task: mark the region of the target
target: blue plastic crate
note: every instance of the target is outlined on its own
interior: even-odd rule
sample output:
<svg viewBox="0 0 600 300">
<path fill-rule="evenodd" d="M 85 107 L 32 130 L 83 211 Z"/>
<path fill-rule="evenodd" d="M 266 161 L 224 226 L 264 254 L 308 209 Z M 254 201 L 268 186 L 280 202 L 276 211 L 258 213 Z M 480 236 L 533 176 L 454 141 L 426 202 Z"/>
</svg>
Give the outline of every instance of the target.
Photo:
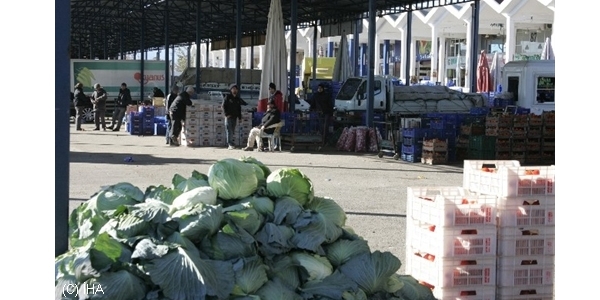
<svg viewBox="0 0 600 300">
<path fill-rule="evenodd" d="M 167 127 L 166 123 L 156 123 L 154 124 L 155 128 L 154 131 L 156 135 L 160 136 L 164 136 L 166 135 Z"/>
<path fill-rule="evenodd" d="M 406 146 L 408 145 L 402 145 L 402 153 L 411 154 L 416 154 L 420 156 L 422 153 L 422 145 L 412 145 Z"/>
<path fill-rule="evenodd" d="M 403 137 L 403 143 L 401 144 L 408 146 L 417 145 L 421 145 L 421 147 L 423 143 L 423 139 L 422 138 L 408 137 Z"/>
<path fill-rule="evenodd" d="M 154 123 L 159 124 L 166 124 L 166 120 L 167 122 L 166 116 L 155 116 L 154 119 Z"/>
<path fill-rule="evenodd" d="M 445 124 L 446 124 L 444 120 L 440 119 L 432 119 L 430 122 L 430 127 L 431 129 L 442 130 L 445 128 Z"/>
<path fill-rule="evenodd" d="M 405 154 L 404 161 L 415 163 L 416 162 L 421 162 L 421 155 L 416 156 L 418 155 L 409 154 Z"/>
<path fill-rule="evenodd" d="M 142 115 L 138 112 L 130 112 L 129 114 L 129 118 L 130 122 L 141 122 L 142 120 Z"/>
<path fill-rule="evenodd" d="M 489 114 L 489 110 L 491 110 L 487 107 L 474 107 L 470 109 L 470 114 L 473 115 L 485 115 Z"/>
<path fill-rule="evenodd" d="M 431 129 L 427 128 L 403 128 L 402 131 L 402 136 L 405 137 L 413 137 L 419 139 L 421 139 L 426 136 L 430 133 Z"/>
<path fill-rule="evenodd" d="M 504 107 L 508 106 L 515 105 L 515 103 L 514 99 L 507 99 L 495 98 L 493 102 L 494 107 Z"/>
<path fill-rule="evenodd" d="M 143 128 L 142 131 L 142 135 L 147 136 L 155 135 L 155 131 L 153 126 L 152 128 Z"/>
</svg>

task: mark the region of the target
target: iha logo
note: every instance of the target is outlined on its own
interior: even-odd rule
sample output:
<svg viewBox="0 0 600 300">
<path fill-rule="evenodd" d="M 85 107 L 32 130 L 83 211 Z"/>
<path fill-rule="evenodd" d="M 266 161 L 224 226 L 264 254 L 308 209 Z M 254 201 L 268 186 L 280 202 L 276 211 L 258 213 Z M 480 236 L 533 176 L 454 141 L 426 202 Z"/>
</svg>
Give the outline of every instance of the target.
<svg viewBox="0 0 600 300">
<path fill-rule="evenodd" d="M 151 74 L 147 75 L 144 75 L 143 78 L 143 83 L 146 84 L 151 81 L 164 81 L 165 79 L 165 75 L 161 74 L 162 75 L 156 75 Z M 141 73 L 137 72 L 134 75 L 134 79 L 139 82 L 142 82 L 142 77 Z"/>
<path fill-rule="evenodd" d="M 81 284 L 70 283 L 68 284 L 64 284 L 62 290 L 63 298 L 78 297 L 80 293 L 86 295 L 104 295 L 103 287 L 99 284 L 93 283 L 95 284 L 89 284 L 85 283 Z"/>
</svg>

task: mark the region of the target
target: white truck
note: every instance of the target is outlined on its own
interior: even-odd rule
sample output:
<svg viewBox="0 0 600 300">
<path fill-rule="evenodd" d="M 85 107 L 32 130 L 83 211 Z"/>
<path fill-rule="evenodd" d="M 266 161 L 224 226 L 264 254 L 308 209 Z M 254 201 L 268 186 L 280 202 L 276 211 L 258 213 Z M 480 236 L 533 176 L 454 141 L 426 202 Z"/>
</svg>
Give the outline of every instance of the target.
<svg viewBox="0 0 600 300">
<path fill-rule="evenodd" d="M 515 105 L 531 109 L 531 113 L 539 115 L 546 111 L 555 111 L 555 60 L 529 60 L 527 61 L 513 61 L 506 63 L 502 70 L 502 85 L 503 91 L 511 93 L 515 101 Z"/>
<path fill-rule="evenodd" d="M 399 85 L 399 81 L 395 78 L 390 76 L 375 76 L 374 81 L 374 100 L 373 107 L 375 112 L 384 112 L 408 116 L 434 112 L 443 112 L 454 113 L 469 112 L 472 107 L 481 107 L 484 103 L 484 96 L 474 93 L 463 93 L 444 86 L 431 86 L 423 85 L 409 86 Z M 367 107 L 367 77 L 351 77 L 345 81 L 335 99 L 335 107 L 338 112 L 366 111 Z"/>
<path fill-rule="evenodd" d="M 82 83 L 84 93 L 89 96 L 93 93 L 93 84 L 98 83 L 108 92 L 107 109 L 107 117 L 111 117 L 114 106 L 114 101 L 117 97 L 119 93 L 121 84 L 126 83 L 131 93 L 132 99 L 135 102 L 143 100 L 144 95 L 150 95 L 154 87 L 161 88 L 166 95 L 169 92 L 164 90 L 166 86 L 165 65 L 165 61 L 145 61 L 144 66 L 144 75 L 141 74 L 141 60 L 100 60 L 78 59 L 71 59 L 70 64 L 70 75 L 71 89 L 78 82 Z M 93 115 L 92 106 L 84 108 L 84 121 L 89 122 L 93 121 Z M 71 116 L 75 117 L 75 111 L 72 106 L 71 112 Z M 141 91 L 142 81 L 145 89 Z"/>
</svg>

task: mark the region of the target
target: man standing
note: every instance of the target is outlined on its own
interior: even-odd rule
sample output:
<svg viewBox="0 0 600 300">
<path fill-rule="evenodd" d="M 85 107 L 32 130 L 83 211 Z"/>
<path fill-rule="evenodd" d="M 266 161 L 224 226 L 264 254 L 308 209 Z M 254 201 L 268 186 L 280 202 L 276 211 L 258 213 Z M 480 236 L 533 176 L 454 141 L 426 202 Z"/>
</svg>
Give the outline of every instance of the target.
<svg viewBox="0 0 600 300">
<path fill-rule="evenodd" d="M 323 143 L 326 144 L 327 133 L 329 129 L 333 115 L 334 109 L 331 94 L 324 91 L 324 86 L 322 83 L 318 85 L 317 92 L 313 96 L 312 100 L 310 104 L 310 111 L 314 111 L 319 113 L 319 129 L 322 133 L 323 137 Z"/>
<path fill-rule="evenodd" d="M 244 100 L 240 98 L 238 86 L 234 84 L 230 88 L 231 93 L 226 96 L 223 101 L 222 106 L 225 116 L 226 137 L 229 150 L 235 149 L 233 138 L 238 118 L 241 119 L 241 105 L 248 105 Z"/>
<path fill-rule="evenodd" d="M 102 125 L 102 129 L 106 132 L 106 124 L 105 120 L 106 108 L 106 101 L 108 96 L 106 92 L 99 83 L 94 84 L 95 91 L 92 95 L 92 102 L 94 106 L 95 116 L 94 115 L 95 123 L 95 127 L 94 131 L 100 130 L 100 124 Z"/>
<path fill-rule="evenodd" d="M 277 107 L 274 101 L 268 101 L 268 109 L 261 120 L 261 123 L 257 126 L 251 129 L 248 137 L 247 146 L 242 150 L 247 151 L 252 151 L 256 138 L 260 136 L 262 132 L 269 134 L 273 134 L 275 128 L 266 128 L 272 125 L 279 123 L 281 120 L 280 116 L 280 112 Z M 258 147 L 258 151 L 261 151 L 261 145 L 257 145 Z"/>
<path fill-rule="evenodd" d="M 175 85 L 172 89 L 171 93 L 167 96 L 166 103 L 167 114 L 166 115 L 167 122 L 166 125 L 167 125 L 166 132 L 166 144 L 170 144 L 170 137 L 172 125 L 172 121 L 169 112 L 169 110 L 174 100 L 175 100 L 179 93 L 179 87 Z"/>
<path fill-rule="evenodd" d="M 79 131 L 83 131 L 82 126 L 81 128 L 83 117 L 83 111 L 87 103 L 88 106 L 89 104 L 89 98 L 84 94 L 83 89 L 83 84 L 78 82 L 75 86 L 75 90 L 73 94 L 73 100 L 75 108 L 76 114 L 76 130 Z"/>
<path fill-rule="evenodd" d="M 119 131 L 122 123 L 123 118 L 127 109 L 127 106 L 131 103 L 132 99 L 131 98 L 130 91 L 127 87 L 127 83 L 122 83 L 121 85 L 119 94 L 116 102 L 115 109 L 112 116 L 112 120 L 111 125 L 107 128 L 113 131 Z M 115 124 L 116 122 L 116 128 L 113 128 Z"/>
<path fill-rule="evenodd" d="M 190 96 L 194 93 L 194 87 L 189 86 L 184 93 L 180 93 L 173 101 L 169 108 L 169 112 L 172 123 L 170 142 L 170 146 L 179 146 L 178 139 L 182 129 L 182 122 L 185 121 L 186 113 L 186 107 L 192 105 Z"/>
</svg>

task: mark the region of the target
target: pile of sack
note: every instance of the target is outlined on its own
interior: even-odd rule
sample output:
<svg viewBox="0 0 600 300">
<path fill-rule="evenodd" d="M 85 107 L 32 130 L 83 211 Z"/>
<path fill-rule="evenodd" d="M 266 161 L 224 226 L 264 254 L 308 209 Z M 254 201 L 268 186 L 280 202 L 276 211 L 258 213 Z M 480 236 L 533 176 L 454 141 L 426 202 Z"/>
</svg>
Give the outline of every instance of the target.
<svg viewBox="0 0 600 300">
<path fill-rule="evenodd" d="M 345 127 L 337 143 L 337 150 L 351 152 L 379 152 L 379 142 L 383 139 L 378 129 L 374 127 L 359 126 L 357 127 Z"/>
</svg>

